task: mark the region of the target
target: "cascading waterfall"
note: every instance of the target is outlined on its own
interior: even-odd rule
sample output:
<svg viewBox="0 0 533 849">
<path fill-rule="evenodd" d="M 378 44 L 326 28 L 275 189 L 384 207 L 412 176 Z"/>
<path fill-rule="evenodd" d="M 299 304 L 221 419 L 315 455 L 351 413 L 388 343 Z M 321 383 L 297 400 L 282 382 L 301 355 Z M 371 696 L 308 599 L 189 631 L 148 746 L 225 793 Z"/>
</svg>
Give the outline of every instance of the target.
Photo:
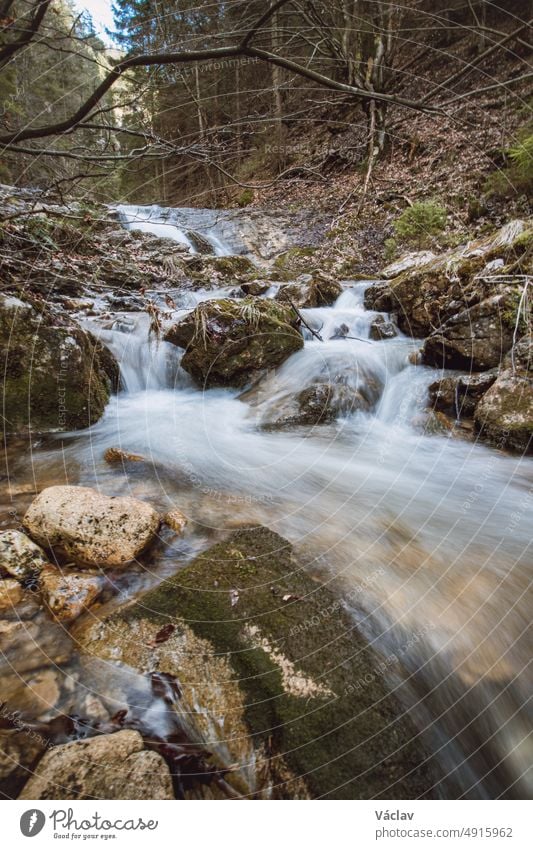
<svg viewBox="0 0 533 849">
<path fill-rule="evenodd" d="M 524 709 L 528 697 L 521 674 L 530 659 L 527 642 L 528 540 L 526 515 L 533 518 L 531 492 L 532 464 L 459 439 L 426 435 L 418 420 L 425 406 L 428 386 L 441 373 L 411 363 L 419 343 L 405 336 L 375 342 L 368 337 L 371 323 L 378 315 L 363 308 L 365 282 L 347 286 L 333 307 L 301 310 L 307 324 L 321 334 L 323 343 L 305 329 L 305 347 L 262 383 L 256 395 L 221 389 L 201 391 L 179 367 L 180 350 L 149 335 L 148 316 L 131 313 L 106 323 L 94 318 L 90 326 L 120 359 L 123 389 L 96 427 L 63 443 L 63 455 L 85 464 L 87 484 L 96 480 L 105 489 L 108 471 L 100 458 L 107 447 L 119 445 L 152 460 L 155 480 L 165 473 L 165 498 L 187 511 L 199 526 L 222 527 L 230 520 L 262 522 L 290 539 L 339 582 L 357 624 L 384 657 L 391 681 L 439 757 L 449 792 L 474 798 L 494 797 L 504 785 L 518 795 L 532 792 L 526 771 L 532 755 L 526 740 Z M 318 381 L 344 385 L 369 399 L 368 407 L 329 424 L 275 431 L 263 428 L 264 421 L 298 391 Z M 203 299 L 228 295 L 222 290 L 182 294 L 173 321 Z"/>
</svg>

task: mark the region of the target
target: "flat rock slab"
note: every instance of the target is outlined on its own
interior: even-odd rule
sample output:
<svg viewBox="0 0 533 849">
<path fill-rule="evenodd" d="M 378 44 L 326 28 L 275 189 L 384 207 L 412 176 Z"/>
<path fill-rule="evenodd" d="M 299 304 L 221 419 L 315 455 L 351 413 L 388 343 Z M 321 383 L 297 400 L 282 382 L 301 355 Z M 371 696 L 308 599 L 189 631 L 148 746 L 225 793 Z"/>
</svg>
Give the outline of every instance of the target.
<svg viewBox="0 0 533 849">
<path fill-rule="evenodd" d="M 130 497 L 107 497 L 90 488 L 74 486 L 54 486 L 43 490 L 31 504 L 24 518 L 23 523 L 31 537 L 40 544 L 52 549 L 57 554 L 71 559 L 82 565 L 97 566 L 104 568 L 120 566 L 133 560 L 153 541 L 161 521 L 155 510 L 146 503 Z"/>
<path fill-rule="evenodd" d="M 181 708 L 214 752 L 222 752 L 229 763 L 240 764 L 240 778 L 269 798 L 405 798 L 432 797 L 436 777 L 415 729 L 384 681 L 377 656 L 373 653 L 336 595 L 312 578 L 287 541 L 265 527 L 241 529 L 202 554 L 173 577 L 106 619 L 87 623 L 76 638 L 89 657 L 121 662 L 143 672 L 156 669 L 179 680 Z"/>
<path fill-rule="evenodd" d="M 47 752 L 37 766 L 33 775 L 20 793 L 19 799 L 60 799 L 64 800 L 81 799 L 174 799 L 171 776 L 167 765 L 161 756 L 155 752 L 146 750 L 141 736 L 137 731 L 125 730 L 116 733 L 61 745 Z"/>
</svg>

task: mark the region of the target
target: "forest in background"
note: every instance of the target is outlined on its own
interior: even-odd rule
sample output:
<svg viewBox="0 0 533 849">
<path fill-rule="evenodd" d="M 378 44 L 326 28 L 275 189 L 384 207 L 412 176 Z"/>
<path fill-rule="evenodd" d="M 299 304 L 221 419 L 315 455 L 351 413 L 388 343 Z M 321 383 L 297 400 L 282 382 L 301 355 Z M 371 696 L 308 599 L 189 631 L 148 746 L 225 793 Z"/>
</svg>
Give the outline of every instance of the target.
<svg viewBox="0 0 533 849">
<path fill-rule="evenodd" d="M 4 0 L 0 3 L 1 181 L 96 199 L 175 205 L 222 206 L 269 202 L 277 204 L 325 203 L 361 213 L 370 198 L 369 212 L 375 213 L 374 198 L 408 194 L 408 204 L 428 194 L 455 197 L 457 210 L 475 218 L 477 204 L 504 202 L 523 212 L 531 185 L 533 148 L 531 116 L 531 24 L 533 5 L 529 0 L 495 3 L 484 0 L 406 0 L 401 5 L 375 0 L 244 2 L 217 3 L 170 0 L 159 10 L 148 0 L 115 0 L 115 48 L 109 49 L 96 35 L 90 18 L 65 0 Z M 458 172 L 464 176 L 464 185 L 456 186 Z"/>
</svg>

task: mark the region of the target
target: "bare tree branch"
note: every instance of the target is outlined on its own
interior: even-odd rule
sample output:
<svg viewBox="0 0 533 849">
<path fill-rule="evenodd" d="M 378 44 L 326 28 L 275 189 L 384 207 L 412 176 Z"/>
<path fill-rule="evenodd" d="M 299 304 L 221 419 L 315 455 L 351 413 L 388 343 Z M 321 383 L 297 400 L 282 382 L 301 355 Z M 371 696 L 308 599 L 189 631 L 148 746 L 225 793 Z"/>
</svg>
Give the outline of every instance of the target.
<svg viewBox="0 0 533 849">
<path fill-rule="evenodd" d="M 29 44 L 37 33 L 42 23 L 47 11 L 53 0 L 38 0 L 34 13 L 30 22 L 26 29 L 23 37 L 5 45 L 0 50 L 0 67 L 4 66 L 14 54 Z"/>
</svg>

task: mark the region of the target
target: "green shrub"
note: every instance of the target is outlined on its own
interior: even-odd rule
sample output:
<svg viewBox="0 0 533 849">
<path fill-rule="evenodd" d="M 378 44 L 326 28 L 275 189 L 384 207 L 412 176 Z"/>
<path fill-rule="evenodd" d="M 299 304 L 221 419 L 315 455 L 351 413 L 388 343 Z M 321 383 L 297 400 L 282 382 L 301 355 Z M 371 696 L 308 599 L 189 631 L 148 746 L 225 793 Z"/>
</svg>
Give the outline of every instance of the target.
<svg viewBox="0 0 533 849">
<path fill-rule="evenodd" d="M 533 186 L 533 126 L 530 124 L 519 133 L 516 143 L 504 151 L 509 164 L 504 168 L 489 175 L 483 188 L 487 194 L 505 197 L 517 192 L 528 192 Z"/>
<path fill-rule="evenodd" d="M 421 248 L 428 238 L 437 235 L 445 229 L 447 214 L 445 209 L 433 200 L 425 202 L 417 202 L 405 210 L 396 221 L 394 225 L 395 232 L 397 237 L 406 241 L 416 241 Z"/>
<path fill-rule="evenodd" d="M 244 189 L 240 195 L 237 199 L 237 205 L 242 208 L 247 206 L 253 202 L 254 196 L 252 189 Z"/>
<path fill-rule="evenodd" d="M 384 258 L 385 262 L 390 263 L 396 258 L 398 251 L 398 245 L 396 239 L 391 237 L 386 239 L 384 243 Z"/>
</svg>

